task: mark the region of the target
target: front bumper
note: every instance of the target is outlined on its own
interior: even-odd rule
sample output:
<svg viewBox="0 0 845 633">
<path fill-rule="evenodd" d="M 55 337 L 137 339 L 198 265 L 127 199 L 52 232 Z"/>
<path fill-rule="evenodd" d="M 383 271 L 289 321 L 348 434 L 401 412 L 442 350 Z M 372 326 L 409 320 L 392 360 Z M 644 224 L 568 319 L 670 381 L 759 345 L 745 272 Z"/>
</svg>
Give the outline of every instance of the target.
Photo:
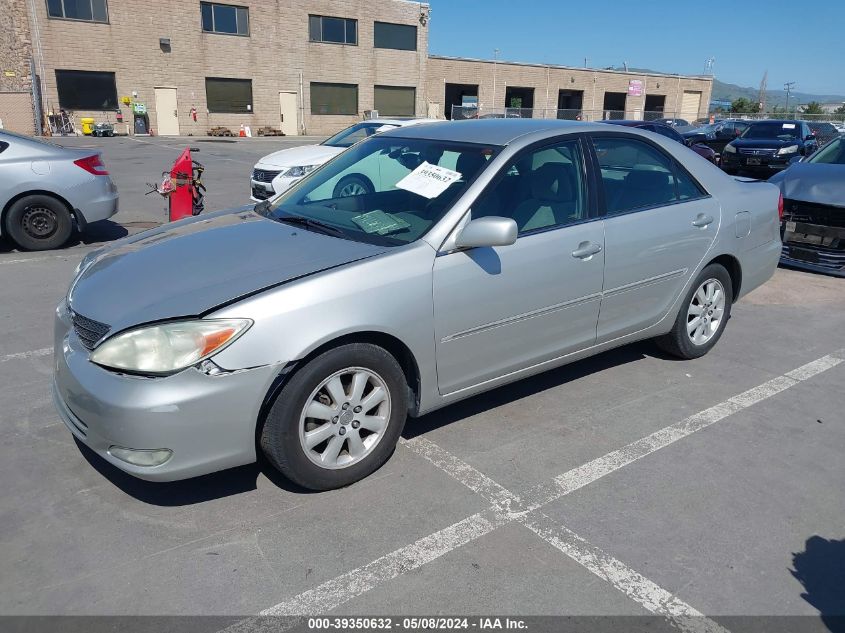
<svg viewBox="0 0 845 633">
<path fill-rule="evenodd" d="M 723 169 L 730 170 L 740 170 L 758 172 L 767 172 L 771 173 L 785 169 L 789 166 L 787 162 L 797 154 L 792 154 L 781 156 L 752 156 L 727 152 L 723 151 L 720 155 L 720 165 Z M 749 158 L 752 162 L 759 161 L 759 164 L 749 164 Z"/>
<path fill-rule="evenodd" d="M 278 176 L 272 180 L 272 183 L 251 179 L 250 183 L 251 189 L 251 199 L 254 201 L 261 201 L 267 199 L 285 191 L 298 181 L 302 179 L 301 177 L 293 178 Z"/>
<path fill-rule="evenodd" d="M 57 310 L 54 335 L 54 370 L 53 395 L 57 410 L 70 432 L 101 457 L 121 470 L 145 480 L 156 481 L 172 481 L 201 475 L 256 461 L 255 430 L 261 404 L 281 366 L 271 365 L 245 370 L 209 375 L 196 368 L 190 368 L 171 376 L 156 378 L 133 376 L 108 371 L 90 362 L 86 351 L 72 328 L 64 301 Z M 169 449 L 174 453 L 165 463 L 153 467 L 132 465 L 113 456 L 109 449 L 114 446 L 144 450 Z"/>
<path fill-rule="evenodd" d="M 792 220 L 787 220 L 782 224 L 783 246 L 779 263 L 788 266 L 845 278 L 845 227 L 828 226 Z M 791 213 L 788 217 L 794 217 Z"/>
</svg>

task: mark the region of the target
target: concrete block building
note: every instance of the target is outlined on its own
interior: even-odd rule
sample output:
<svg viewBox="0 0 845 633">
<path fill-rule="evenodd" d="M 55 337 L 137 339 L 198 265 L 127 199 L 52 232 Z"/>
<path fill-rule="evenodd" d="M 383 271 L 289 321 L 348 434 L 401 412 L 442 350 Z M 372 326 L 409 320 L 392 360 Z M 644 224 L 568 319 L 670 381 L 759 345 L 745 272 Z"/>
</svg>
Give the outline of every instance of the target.
<svg viewBox="0 0 845 633">
<path fill-rule="evenodd" d="M 463 116 L 516 107 L 520 115 L 571 118 L 641 118 L 652 112 L 695 118 L 706 116 L 712 82 L 710 78 L 642 74 L 428 55 L 428 30 L 432 27 L 428 4 L 403 0 L 228 0 L 224 2 L 195 0 L 0 0 L 10 7 L 11 23 L 0 24 L 0 72 L 15 74 L 16 100 L 31 92 L 34 111 L 49 114 L 67 111 L 78 129 L 82 116 L 113 123 L 117 133 L 153 133 L 159 135 L 202 135 L 220 125 L 237 133 L 241 126 L 274 128 L 288 135 L 332 133 L 376 111 L 382 116 L 432 116 L 451 119 L 454 110 Z M 32 134 L 38 126 L 38 116 L 10 116 L 13 97 L 5 97 L 6 84 L 0 82 L 0 119 L 14 122 L 5 126 Z"/>
</svg>

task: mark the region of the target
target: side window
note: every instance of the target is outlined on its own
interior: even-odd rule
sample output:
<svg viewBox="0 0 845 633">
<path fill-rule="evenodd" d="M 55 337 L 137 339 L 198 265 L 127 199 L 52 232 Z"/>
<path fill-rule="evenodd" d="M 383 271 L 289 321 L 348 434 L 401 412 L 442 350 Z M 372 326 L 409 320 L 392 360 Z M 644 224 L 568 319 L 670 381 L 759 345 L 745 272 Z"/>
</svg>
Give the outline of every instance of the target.
<svg viewBox="0 0 845 633">
<path fill-rule="evenodd" d="M 522 153 L 501 170 L 500 174 L 472 205 L 472 217 L 496 216 L 511 217 L 516 221 L 520 234 L 542 229 L 567 225 L 586 219 L 588 215 L 585 187 L 584 164 L 579 141 L 571 140 Z"/>
<path fill-rule="evenodd" d="M 704 194 L 692 179 L 667 155 L 650 145 L 637 139 L 597 137 L 593 141 L 601 172 L 607 215 L 616 215 L 644 208 L 669 204 L 700 197 Z"/>
<path fill-rule="evenodd" d="M 653 131 L 661 135 L 677 142 L 683 143 L 683 138 L 678 132 L 671 128 L 667 126 L 655 125 Z"/>
</svg>

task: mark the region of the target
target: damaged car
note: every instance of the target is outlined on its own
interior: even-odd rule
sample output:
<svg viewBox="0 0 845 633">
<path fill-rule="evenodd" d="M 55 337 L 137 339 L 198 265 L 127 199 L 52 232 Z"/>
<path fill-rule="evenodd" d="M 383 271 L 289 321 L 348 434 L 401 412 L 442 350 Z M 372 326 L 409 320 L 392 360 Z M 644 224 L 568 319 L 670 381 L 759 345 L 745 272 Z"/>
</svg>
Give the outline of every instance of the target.
<svg viewBox="0 0 845 633">
<path fill-rule="evenodd" d="M 780 187 L 784 201 L 784 212 L 782 226 L 783 248 L 781 262 L 788 266 L 845 277 L 845 137 L 839 137 L 830 142 L 812 156 L 795 161 L 788 169 L 773 176 L 768 181 Z"/>
</svg>

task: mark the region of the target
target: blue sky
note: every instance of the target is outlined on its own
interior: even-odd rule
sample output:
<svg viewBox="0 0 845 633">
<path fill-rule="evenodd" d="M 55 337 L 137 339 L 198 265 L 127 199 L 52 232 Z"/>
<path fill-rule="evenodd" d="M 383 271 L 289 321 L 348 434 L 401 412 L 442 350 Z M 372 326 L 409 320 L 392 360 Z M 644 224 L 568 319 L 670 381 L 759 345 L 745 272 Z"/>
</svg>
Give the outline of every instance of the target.
<svg viewBox="0 0 845 633">
<path fill-rule="evenodd" d="M 768 70 L 768 89 L 781 89 L 785 81 L 795 81 L 798 92 L 845 95 L 845 52 L 841 46 L 845 37 L 845 0 L 817 0 L 807 5 L 791 0 L 746 0 L 734 3 L 681 0 L 429 0 L 432 10 L 429 41 L 430 53 L 492 59 L 494 47 L 500 49 L 499 59 L 583 66 L 585 56 L 591 67 L 621 66 L 626 60 L 629 66 L 696 75 L 703 72 L 706 58 L 715 57 L 714 72 L 720 80 L 745 86 L 758 86 L 764 71 Z"/>
</svg>

